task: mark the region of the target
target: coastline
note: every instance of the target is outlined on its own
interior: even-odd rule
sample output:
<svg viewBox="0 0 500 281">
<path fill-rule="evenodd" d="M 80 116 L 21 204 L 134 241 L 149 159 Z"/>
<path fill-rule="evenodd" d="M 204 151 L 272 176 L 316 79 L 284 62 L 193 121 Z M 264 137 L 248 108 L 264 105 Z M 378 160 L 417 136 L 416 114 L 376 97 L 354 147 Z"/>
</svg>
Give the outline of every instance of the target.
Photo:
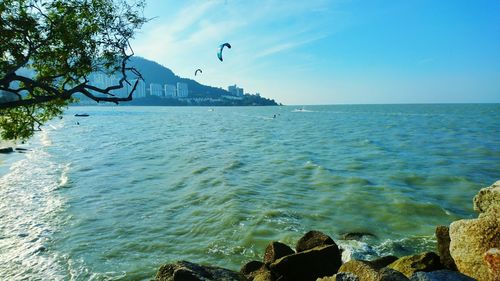
<svg viewBox="0 0 500 281">
<path fill-rule="evenodd" d="M 391 256 L 383 256 L 372 260 L 342 259 L 343 249 L 329 236 L 322 232 L 313 230 L 308 232 L 298 240 L 294 249 L 287 245 L 278 241 L 270 241 L 264 252 L 262 261 L 250 261 L 243 265 L 238 273 L 225 268 L 206 265 L 201 265 L 182 260 L 172 264 L 165 264 L 159 268 L 154 281 L 216 281 L 338 281 L 342 280 L 355 281 L 428 281 L 437 280 L 472 281 L 495 281 L 500 280 L 500 234 L 500 179 L 488 187 L 482 188 L 473 199 L 474 210 L 480 214 L 476 219 L 463 219 L 452 222 L 449 226 L 436 226 L 435 236 L 437 241 L 436 250 L 401 257 Z M 357 240 L 370 233 L 351 233 L 348 237 Z"/>
</svg>

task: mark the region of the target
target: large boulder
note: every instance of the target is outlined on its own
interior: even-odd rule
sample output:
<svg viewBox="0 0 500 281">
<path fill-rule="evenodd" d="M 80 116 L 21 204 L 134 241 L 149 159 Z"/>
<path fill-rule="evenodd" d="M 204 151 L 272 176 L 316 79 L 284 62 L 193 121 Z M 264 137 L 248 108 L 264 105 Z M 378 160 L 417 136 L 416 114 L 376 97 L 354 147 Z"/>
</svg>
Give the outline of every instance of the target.
<svg viewBox="0 0 500 281">
<path fill-rule="evenodd" d="M 340 267 L 338 272 L 340 273 L 345 272 L 354 274 L 359 277 L 360 281 L 368 281 L 375 280 L 377 279 L 379 274 L 378 272 L 378 268 L 377 268 L 370 263 L 366 261 L 356 260 L 352 260 L 345 263 Z"/>
<path fill-rule="evenodd" d="M 380 269 L 387 266 L 392 263 L 399 259 L 398 258 L 398 257 L 390 255 L 388 256 L 380 257 L 380 258 L 373 260 L 369 261 L 370 264 L 376 268 L 378 268 Z"/>
<path fill-rule="evenodd" d="M 399 259 L 387 266 L 404 274 L 405 276 L 410 277 L 414 273 L 418 271 L 432 271 L 442 269 L 439 256 L 433 252 L 426 252 L 420 254 L 401 257 Z"/>
<path fill-rule="evenodd" d="M 450 226 L 450 253 L 459 271 L 480 281 L 491 281 L 488 265 L 482 257 L 490 248 L 500 248 L 500 214 L 494 210 L 490 210 L 486 213 L 481 213 L 477 219 L 460 220 L 453 222 Z"/>
<path fill-rule="evenodd" d="M 336 245 L 328 245 L 315 248 L 283 257 L 277 260 L 270 265 L 270 269 L 277 278 L 279 280 L 295 281 L 314 281 L 318 278 L 327 276 L 331 276 L 336 273 L 341 264 L 341 253 Z"/>
<path fill-rule="evenodd" d="M 408 281 L 408 279 L 401 273 L 395 270 L 388 268 L 383 268 L 381 269 L 376 267 L 368 261 L 356 260 L 352 260 L 343 264 L 339 269 L 339 273 L 351 273 L 357 276 L 360 281 Z"/>
<path fill-rule="evenodd" d="M 264 270 L 259 270 L 255 276 L 252 280 L 253 281 L 273 281 L 275 280 L 274 275 L 270 271 L 266 269 L 267 270 L 262 269 Z"/>
<path fill-rule="evenodd" d="M 445 270 L 437 270 L 439 271 L 425 272 L 417 272 L 415 273 L 411 276 L 410 281 L 475 281 L 475 279 L 455 271 Z"/>
<path fill-rule="evenodd" d="M 496 248 L 493 248 L 489 250 L 484 254 L 484 259 L 488 267 L 488 270 L 490 274 L 491 279 L 496 281 L 500 281 L 500 250 Z"/>
<path fill-rule="evenodd" d="M 242 266 L 241 270 L 240 268 L 240 273 L 245 276 L 248 280 L 253 280 L 260 270 L 265 268 L 264 263 L 259 261 L 251 261 Z"/>
<path fill-rule="evenodd" d="M 457 270 L 455 263 L 452 257 L 451 256 L 449 248 L 450 244 L 449 227 L 440 225 L 436 227 L 435 235 L 436 235 L 437 244 L 437 248 L 440 259 L 441 264 L 446 268 L 452 270 Z"/>
<path fill-rule="evenodd" d="M 157 281 L 246 281 L 245 277 L 239 273 L 223 268 L 211 266 L 204 266 L 185 261 L 180 261 L 174 264 L 166 264 L 160 267 L 154 280 Z"/>
<path fill-rule="evenodd" d="M 295 253 L 290 247 L 285 244 L 276 241 L 272 241 L 274 242 L 269 243 L 265 250 L 264 259 L 264 263 L 272 263 L 278 259 L 288 255 L 294 254 Z"/>
<path fill-rule="evenodd" d="M 316 281 L 360 281 L 360 280 L 355 274 L 346 272 L 341 272 L 329 277 L 318 278 Z"/>
<path fill-rule="evenodd" d="M 409 280 L 405 275 L 400 272 L 390 268 L 386 267 L 379 270 L 379 276 L 377 280 L 378 281 L 407 281 Z"/>
<path fill-rule="evenodd" d="M 313 231 L 315 230 L 307 232 L 303 237 L 299 239 L 296 245 L 296 252 L 300 252 L 314 248 L 320 246 L 330 245 L 334 245 L 337 246 L 332 238 L 325 234 L 319 231 Z"/>
<path fill-rule="evenodd" d="M 487 212 L 491 209 L 495 209 L 500 212 L 500 180 L 499 180 L 489 187 L 484 188 L 480 190 L 473 200 L 474 210 L 479 211 L 477 212 L 483 213 Z"/>
</svg>

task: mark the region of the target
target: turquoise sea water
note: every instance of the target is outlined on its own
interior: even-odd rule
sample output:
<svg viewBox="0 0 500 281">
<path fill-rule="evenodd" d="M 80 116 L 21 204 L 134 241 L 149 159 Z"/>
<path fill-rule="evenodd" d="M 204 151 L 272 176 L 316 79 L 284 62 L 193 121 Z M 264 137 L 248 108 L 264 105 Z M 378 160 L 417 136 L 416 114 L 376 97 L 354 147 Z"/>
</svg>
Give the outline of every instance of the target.
<svg viewBox="0 0 500 281">
<path fill-rule="evenodd" d="M 26 144 L 19 146 L 31 149 L 23 154 L 0 155 L 0 280 L 149 280 L 161 264 L 182 259 L 221 266 L 237 270 L 246 261 L 260 259 L 269 240 L 279 240 L 292 246 L 301 235 L 312 228 L 330 234 L 345 249 L 344 258 L 368 258 L 388 254 L 403 255 L 434 248 L 434 227 L 457 219 L 473 217 L 472 198 L 481 187 L 487 186 L 500 178 L 500 104 L 465 104 L 460 105 L 362 105 L 306 106 L 302 112 L 295 107 L 230 107 L 209 109 L 201 107 L 72 107 L 61 120 L 54 120 Z M 368 232 L 375 235 L 361 241 L 345 241 L 340 238 L 347 232 Z M 89 118 L 76 118 L 74 113 L 90 113 Z"/>
</svg>

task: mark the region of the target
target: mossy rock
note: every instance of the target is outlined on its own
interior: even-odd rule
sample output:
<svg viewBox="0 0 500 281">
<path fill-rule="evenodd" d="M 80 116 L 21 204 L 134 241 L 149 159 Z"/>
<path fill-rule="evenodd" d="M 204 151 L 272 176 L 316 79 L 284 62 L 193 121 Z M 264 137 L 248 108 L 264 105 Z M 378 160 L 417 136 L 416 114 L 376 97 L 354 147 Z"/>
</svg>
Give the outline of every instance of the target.
<svg viewBox="0 0 500 281">
<path fill-rule="evenodd" d="M 398 271 L 409 277 L 414 273 L 420 271 L 428 272 L 438 270 L 443 268 L 440 262 L 440 258 L 436 253 L 432 252 L 427 252 L 419 254 L 402 257 L 397 260 L 389 265 L 387 267 Z"/>
</svg>

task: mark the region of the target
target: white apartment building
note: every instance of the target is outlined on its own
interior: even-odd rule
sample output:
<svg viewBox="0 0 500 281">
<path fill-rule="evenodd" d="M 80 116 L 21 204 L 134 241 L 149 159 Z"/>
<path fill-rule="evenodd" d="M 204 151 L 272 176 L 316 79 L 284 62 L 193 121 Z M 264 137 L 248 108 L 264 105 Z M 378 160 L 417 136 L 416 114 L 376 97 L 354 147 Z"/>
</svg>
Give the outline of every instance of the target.
<svg viewBox="0 0 500 281">
<path fill-rule="evenodd" d="M 136 92 L 135 93 L 136 97 L 138 97 L 142 98 L 146 97 L 146 86 L 144 81 L 143 80 L 139 80 L 138 84 L 136 88 Z M 132 88 L 133 86 L 135 84 L 132 84 Z"/>
<path fill-rule="evenodd" d="M 236 85 L 228 86 L 228 92 L 235 96 L 241 96 L 239 97 L 243 96 L 244 90 L 243 88 L 240 88 L 235 84 Z"/>
<path fill-rule="evenodd" d="M 146 88 L 145 84 L 143 80 L 139 80 L 137 86 L 133 95 L 134 98 L 142 98 L 146 97 Z M 131 92 L 135 84 L 138 79 L 133 79 L 128 82 L 130 82 L 130 86 L 126 83 L 124 83 L 124 87 L 127 91 L 127 96 Z"/>
<path fill-rule="evenodd" d="M 188 85 L 186 83 L 182 83 L 178 82 L 177 85 L 177 97 L 179 98 L 188 97 Z"/>
<path fill-rule="evenodd" d="M 177 87 L 175 85 L 165 84 L 164 87 L 164 91 L 165 97 L 167 97 L 172 98 L 177 97 Z"/>
<path fill-rule="evenodd" d="M 149 89 L 149 93 L 151 96 L 155 96 L 162 97 L 164 96 L 163 92 L 163 88 L 162 85 L 154 83 L 151 83 Z"/>
<path fill-rule="evenodd" d="M 237 90 L 237 85 L 231 85 L 233 86 L 228 86 L 228 92 L 233 95 L 236 96 Z"/>
</svg>

